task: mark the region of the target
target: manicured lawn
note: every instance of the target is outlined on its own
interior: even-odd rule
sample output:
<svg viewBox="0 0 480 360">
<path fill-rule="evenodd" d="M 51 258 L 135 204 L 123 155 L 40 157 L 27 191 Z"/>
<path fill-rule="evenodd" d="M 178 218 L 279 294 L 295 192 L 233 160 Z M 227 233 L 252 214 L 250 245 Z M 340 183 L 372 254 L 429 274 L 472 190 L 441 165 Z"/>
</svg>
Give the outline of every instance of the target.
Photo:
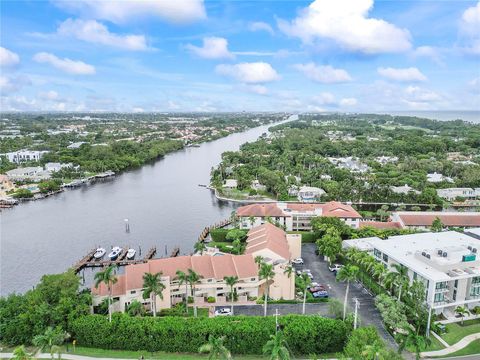
<svg viewBox="0 0 480 360">
<path fill-rule="evenodd" d="M 466 336 L 471 334 L 480 332 L 480 319 L 471 320 L 465 321 L 463 326 L 460 322 L 446 325 L 447 333 L 441 336 L 448 344 L 452 345 L 454 344 Z"/>
<path fill-rule="evenodd" d="M 433 336 L 430 336 L 431 344 L 423 351 L 434 351 L 444 349 L 445 347 L 440 341 Z"/>
</svg>

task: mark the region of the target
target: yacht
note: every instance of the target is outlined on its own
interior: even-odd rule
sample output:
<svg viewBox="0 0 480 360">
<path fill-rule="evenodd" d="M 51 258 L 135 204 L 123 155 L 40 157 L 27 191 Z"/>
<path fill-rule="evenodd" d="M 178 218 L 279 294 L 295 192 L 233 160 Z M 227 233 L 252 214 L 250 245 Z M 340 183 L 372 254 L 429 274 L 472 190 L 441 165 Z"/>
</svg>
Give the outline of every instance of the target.
<svg viewBox="0 0 480 360">
<path fill-rule="evenodd" d="M 135 259 L 134 258 L 136 254 L 136 250 L 132 248 L 129 248 L 127 252 L 126 258 L 129 260 Z"/>
<path fill-rule="evenodd" d="M 93 256 L 95 260 L 98 260 L 103 258 L 106 253 L 106 250 L 103 248 L 97 248 Z"/>
<path fill-rule="evenodd" d="M 111 260 L 116 260 L 118 256 L 122 253 L 122 248 L 116 246 L 114 247 L 113 247 L 111 252 L 108 255 L 108 256 L 110 259 Z"/>
</svg>

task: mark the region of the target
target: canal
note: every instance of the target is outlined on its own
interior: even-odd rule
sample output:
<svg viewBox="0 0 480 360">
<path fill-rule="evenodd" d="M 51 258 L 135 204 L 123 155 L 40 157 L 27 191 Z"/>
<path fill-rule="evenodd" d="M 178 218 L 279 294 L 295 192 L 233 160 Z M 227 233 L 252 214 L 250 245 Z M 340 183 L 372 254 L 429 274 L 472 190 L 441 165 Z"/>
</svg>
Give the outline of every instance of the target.
<svg viewBox="0 0 480 360">
<path fill-rule="evenodd" d="M 212 192 L 198 184 L 209 184 L 210 169 L 220 163 L 222 152 L 237 150 L 242 143 L 256 140 L 270 125 L 255 128 L 204 144 L 197 148 L 189 148 L 170 154 L 158 161 L 133 171 L 126 172 L 112 180 L 65 192 L 44 200 L 27 203 L 1 212 L 0 224 L 0 295 L 6 295 L 13 292 L 24 292 L 36 284 L 43 274 L 58 273 L 64 271 L 94 247 L 131 246 L 137 249 L 140 245 L 143 256 L 153 245 L 158 248 L 157 256 L 164 256 L 166 246 L 169 253 L 176 245 L 180 247 L 180 254 L 189 254 L 195 241 L 204 227 L 229 217 L 234 208 L 233 204 L 217 201 Z M 130 232 L 126 234 L 124 219 L 129 219 Z M 297 116 L 293 115 L 288 120 L 296 120 Z"/>
</svg>

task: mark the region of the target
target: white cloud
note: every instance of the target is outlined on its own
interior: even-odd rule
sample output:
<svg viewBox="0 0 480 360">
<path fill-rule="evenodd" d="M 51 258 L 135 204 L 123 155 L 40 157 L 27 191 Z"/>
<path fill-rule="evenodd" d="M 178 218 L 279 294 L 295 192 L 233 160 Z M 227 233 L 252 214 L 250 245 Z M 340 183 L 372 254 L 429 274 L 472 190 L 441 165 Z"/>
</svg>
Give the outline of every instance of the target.
<svg viewBox="0 0 480 360">
<path fill-rule="evenodd" d="M 403 82 L 409 82 L 426 81 L 427 77 L 418 70 L 419 69 L 414 67 L 406 68 L 390 68 L 392 67 L 386 68 L 381 67 L 376 70 L 381 76 L 391 80 Z"/>
<path fill-rule="evenodd" d="M 262 22 L 258 21 L 260 22 L 252 22 L 248 25 L 248 29 L 251 31 L 265 31 L 271 34 L 272 35 L 274 34 L 274 30 L 273 29 L 268 23 Z"/>
<path fill-rule="evenodd" d="M 411 54 L 414 58 L 421 57 L 425 57 L 429 58 L 439 65 L 444 66 L 445 65 L 442 58 L 441 49 L 430 46 L 420 46 L 413 50 Z"/>
<path fill-rule="evenodd" d="M 72 74 L 85 75 L 95 74 L 95 67 L 91 65 L 85 63 L 81 61 L 76 61 L 66 58 L 59 58 L 53 54 L 48 53 L 44 52 L 41 52 L 34 55 L 33 59 L 40 63 L 47 63 L 62 71 Z"/>
<path fill-rule="evenodd" d="M 317 104 L 324 105 L 332 105 L 336 104 L 336 100 L 334 95 L 330 93 L 326 92 L 323 92 L 318 95 L 313 97 L 313 99 Z"/>
<path fill-rule="evenodd" d="M 410 108 L 415 109 L 430 109 L 436 104 L 444 100 L 442 96 L 435 92 L 430 90 L 421 88 L 416 86 L 408 86 L 404 91 L 404 96 L 402 97 L 402 101 L 407 104 Z"/>
<path fill-rule="evenodd" d="M 275 81 L 280 79 L 280 77 L 276 71 L 269 63 L 261 62 L 252 62 L 250 63 L 240 63 L 233 65 L 221 64 L 217 66 L 215 70 L 217 74 L 225 76 L 231 77 L 243 83 L 251 84 L 252 83 L 265 83 Z"/>
<path fill-rule="evenodd" d="M 0 66 L 8 67 L 11 66 L 17 65 L 20 61 L 19 55 L 5 48 L 0 46 Z"/>
<path fill-rule="evenodd" d="M 461 32 L 464 37 L 465 45 L 464 51 L 468 53 L 475 55 L 480 55 L 480 0 L 476 5 L 465 10 L 462 16 L 460 27 Z"/>
<path fill-rule="evenodd" d="M 177 23 L 187 23 L 207 18 L 203 0 L 141 0 L 119 1 L 91 0 L 76 1 L 66 0 L 55 0 L 54 3 L 63 9 L 75 13 L 79 13 L 84 16 L 90 18 L 107 20 L 116 23 L 124 23 L 136 19 L 142 19 L 150 17 L 159 17 L 167 21 Z"/>
<path fill-rule="evenodd" d="M 59 94 L 55 91 L 52 90 L 44 92 L 39 92 L 38 94 L 38 98 L 49 101 L 55 101 L 59 100 Z"/>
<path fill-rule="evenodd" d="M 68 19 L 62 23 L 57 30 L 58 34 L 66 36 L 72 36 L 76 38 L 87 42 L 115 47 L 128 50 L 145 50 L 148 48 L 146 42 L 145 36 L 141 35 L 118 35 L 110 32 L 106 26 L 94 20 Z"/>
<path fill-rule="evenodd" d="M 355 106 L 358 102 L 356 98 L 342 98 L 340 101 L 340 106 L 342 107 Z"/>
<path fill-rule="evenodd" d="M 305 64 L 298 64 L 294 65 L 295 69 L 301 72 L 308 78 L 314 81 L 322 83 L 337 83 L 348 82 L 352 80 L 351 76 L 349 74 L 346 70 L 333 68 L 333 67 L 329 65 L 323 66 L 319 66 L 312 62 Z"/>
<path fill-rule="evenodd" d="M 227 39 L 219 37 L 207 37 L 203 39 L 203 46 L 201 47 L 195 46 L 191 44 L 186 44 L 186 49 L 190 51 L 193 54 L 202 58 L 211 59 L 220 59 L 224 58 L 231 59 L 235 57 L 228 49 L 228 43 Z"/>
<path fill-rule="evenodd" d="M 32 83 L 30 79 L 30 78 L 24 75 L 14 76 L 10 76 L 0 75 L 0 92 L 3 94 L 11 93 L 16 92 L 20 90 L 25 86 L 33 84 Z"/>
<path fill-rule="evenodd" d="M 367 54 L 404 52 L 411 48 L 410 34 L 408 30 L 399 28 L 381 19 L 369 18 L 368 14 L 373 6 L 374 0 L 315 0 L 306 8 L 302 9 L 297 18 L 290 22 L 283 20 L 278 20 L 278 26 L 287 35 L 300 38 L 305 44 L 315 44 L 315 41 L 323 38 L 333 40 L 346 50 L 362 52 Z"/>
<path fill-rule="evenodd" d="M 245 89 L 249 92 L 251 92 L 260 95 L 267 95 L 268 93 L 268 89 L 266 86 L 257 84 L 255 85 L 245 85 Z"/>
</svg>

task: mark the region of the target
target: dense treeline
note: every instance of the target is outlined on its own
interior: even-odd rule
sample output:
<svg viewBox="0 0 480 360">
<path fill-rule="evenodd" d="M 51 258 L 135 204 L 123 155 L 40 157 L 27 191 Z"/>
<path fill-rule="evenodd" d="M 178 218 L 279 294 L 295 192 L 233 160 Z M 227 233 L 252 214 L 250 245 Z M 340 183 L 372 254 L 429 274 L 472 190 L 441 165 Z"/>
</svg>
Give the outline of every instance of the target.
<svg viewBox="0 0 480 360">
<path fill-rule="evenodd" d="M 111 324 L 104 316 L 95 315 L 85 316 L 74 321 L 73 329 L 78 345 L 110 349 L 139 350 L 177 352 L 197 352 L 199 347 L 207 342 L 210 335 L 215 337 L 226 336 L 225 345 L 233 354 L 262 354 L 262 348 L 275 331 L 275 317 L 243 317 L 190 318 L 168 317 L 155 319 L 151 318 L 130 317 L 124 314 L 114 314 Z M 291 351 L 297 354 L 316 354 L 342 351 L 346 341 L 348 333 L 347 326 L 342 321 L 313 316 L 288 315 L 279 318 L 279 322 Z"/>
<path fill-rule="evenodd" d="M 273 128 L 273 137 L 268 139 L 263 138 L 255 142 L 244 144 L 238 152 L 224 152 L 220 166 L 212 172 L 212 183 L 219 189 L 225 178 L 237 178 L 239 189 L 249 191 L 253 179 L 258 179 L 266 188 L 267 193 L 281 200 L 289 200 L 288 188 L 297 181 L 292 176 L 300 176 L 302 184 L 319 187 L 328 193 L 322 200 L 365 201 L 387 201 L 392 202 L 442 204 L 436 193 L 436 187 L 480 187 L 479 149 L 480 145 L 480 126 L 457 121 L 453 122 L 443 122 L 407 117 L 393 117 L 377 115 L 335 115 L 302 117 L 300 121 L 282 124 Z M 356 157 L 371 169 L 362 174 L 339 168 L 329 161 L 327 157 Z M 454 183 L 445 182 L 434 184 L 428 183 L 426 175 L 435 171 L 454 179 Z M 448 160 L 447 155 L 455 152 L 471 157 L 476 166 Z M 391 186 L 402 186 L 407 184 L 421 193 L 397 194 L 391 191 Z M 399 157 L 395 162 L 380 164 L 375 159 L 382 156 Z M 332 179 L 322 179 L 322 175 L 329 175 Z"/>
</svg>

